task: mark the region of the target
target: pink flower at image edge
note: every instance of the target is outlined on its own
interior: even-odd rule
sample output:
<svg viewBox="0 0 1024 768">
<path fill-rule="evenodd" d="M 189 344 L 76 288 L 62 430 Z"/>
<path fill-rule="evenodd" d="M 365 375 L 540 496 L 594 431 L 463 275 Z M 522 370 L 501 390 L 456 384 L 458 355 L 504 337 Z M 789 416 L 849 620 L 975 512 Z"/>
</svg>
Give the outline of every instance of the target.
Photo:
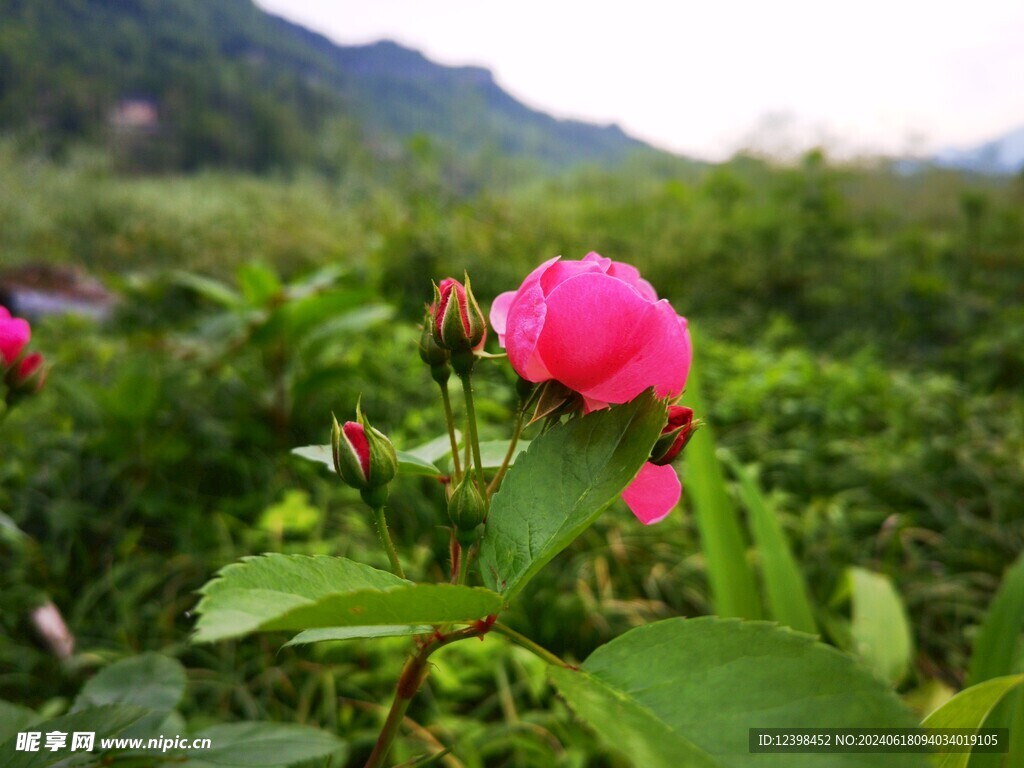
<svg viewBox="0 0 1024 768">
<path fill-rule="evenodd" d="M 8 310 L 0 305 L 0 364 L 6 367 L 14 363 L 30 340 L 31 330 L 28 322 L 21 318 L 12 318 Z"/>
<path fill-rule="evenodd" d="M 525 379 L 537 383 L 554 379 L 583 395 L 586 413 L 631 400 L 652 386 L 659 397 L 674 398 L 683 391 L 693 354 L 686 320 L 677 314 L 667 300 L 659 300 L 652 286 L 630 265 L 610 260 L 592 252 L 580 261 L 564 261 L 557 257 L 542 264 L 526 278 L 518 290 L 497 296 L 489 317 L 514 369 Z M 646 464 L 622 496 L 635 515 L 647 525 L 664 518 L 678 501 L 682 492 L 678 477 L 671 468 Z"/>
</svg>

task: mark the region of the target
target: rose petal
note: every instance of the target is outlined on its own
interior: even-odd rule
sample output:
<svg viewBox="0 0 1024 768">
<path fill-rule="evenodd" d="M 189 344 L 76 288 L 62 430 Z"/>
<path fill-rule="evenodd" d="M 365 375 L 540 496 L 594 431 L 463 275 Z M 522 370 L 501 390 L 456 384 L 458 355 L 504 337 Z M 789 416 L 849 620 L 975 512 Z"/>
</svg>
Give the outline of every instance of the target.
<svg viewBox="0 0 1024 768">
<path fill-rule="evenodd" d="M 618 403 L 630 400 L 649 387 L 653 387 L 657 397 L 675 398 L 682 393 L 692 361 L 692 348 L 685 320 L 677 316 L 669 303 L 663 300 L 650 306 L 650 311 L 644 322 L 637 330 L 645 341 L 635 347 L 635 354 L 605 380 L 595 384 L 590 391 L 591 396 Z"/>
<path fill-rule="evenodd" d="M 599 273 L 579 274 L 562 283 L 547 298 L 543 334 L 539 337 L 537 348 L 553 377 L 584 396 L 614 402 L 624 402 L 645 389 L 649 382 L 624 399 L 612 399 L 592 390 L 595 386 L 616 373 L 634 357 L 646 343 L 642 333 L 651 307 L 631 286 Z"/>
<path fill-rule="evenodd" d="M 602 256 L 596 252 L 591 251 L 581 260 L 584 262 L 591 263 L 595 263 L 603 273 L 608 273 L 613 263 L 611 259 Z"/>
<path fill-rule="evenodd" d="M 551 265 L 541 276 L 540 283 L 545 296 L 549 296 L 556 288 L 567 280 L 578 275 L 592 273 L 604 275 L 603 265 L 592 259 L 580 261 L 559 261 Z"/>
<path fill-rule="evenodd" d="M 670 465 L 658 466 L 646 462 L 636 477 L 622 494 L 622 498 L 633 513 L 643 524 L 648 525 L 658 522 L 667 516 L 680 500 L 682 491 L 678 475 Z"/>
<path fill-rule="evenodd" d="M 541 283 L 542 278 L 547 269 L 558 262 L 557 257 L 546 262 L 532 272 L 517 292 L 506 317 L 506 331 L 511 328 L 511 333 L 505 333 L 505 345 L 508 352 L 510 363 L 519 375 L 530 381 L 539 382 L 553 378 L 537 349 L 538 342 L 545 323 L 547 308 Z"/>
<path fill-rule="evenodd" d="M 504 348 L 504 338 L 508 313 L 511 306 L 518 292 L 510 291 L 501 294 L 496 297 L 492 303 L 489 317 L 492 327 L 498 335 L 500 346 Z"/>
</svg>

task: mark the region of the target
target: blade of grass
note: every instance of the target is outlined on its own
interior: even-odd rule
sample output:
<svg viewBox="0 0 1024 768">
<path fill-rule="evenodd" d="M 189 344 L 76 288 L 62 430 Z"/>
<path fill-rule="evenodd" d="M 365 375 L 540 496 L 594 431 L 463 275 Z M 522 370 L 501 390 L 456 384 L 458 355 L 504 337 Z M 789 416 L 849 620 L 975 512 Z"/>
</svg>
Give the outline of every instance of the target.
<svg viewBox="0 0 1024 768">
<path fill-rule="evenodd" d="M 713 430 L 706 423 L 691 439 L 684 452 L 684 479 L 687 490 L 692 499 L 706 561 L 714 609 L 719 616 L 759 619 L 762 613 L 759 593 L 753 570 L 748 561 L 738 514 L 728 495 L 723 470 L 716 456 Z M 702 399 L 696 368 L 690 370 L 684 402 L 703 419 L 708 412 Z"/>
<path fill-rule="evenodd" d="M 1021 664 L 1018 650 L 1021 633 L 1024 628 L 1024 555 L 1022 553 L 1007 571 L 999 588 L 994 596 L 975 639 L 967 679 L 967 686 L 976 685 L 992 678 L 1014 674 L 1019 671 Z M 1011 734 L 1009 752 L 1005 757 L 1007 765 L 1024 765 L 1024 694 L 1019 690 L 1007 695 L 985 723 L 985 727 L 1009 727 Z M 972 758 L 971 766 L 983 764 L 984 760 Z"/>
<path fill-rule="evenodd" d="M 815 635 L 818 631 L 805 582 L 791 550 L 781 523 L 773 505 L 765 498 L 751 474 L 730 453 L 725 453 L 722 459 L 738 482 L 739 497 L 747 512 L 750 530 L 759 555 L 762 581 L 765 588 L 770 618 L 799 631 Z"/>
</svg>

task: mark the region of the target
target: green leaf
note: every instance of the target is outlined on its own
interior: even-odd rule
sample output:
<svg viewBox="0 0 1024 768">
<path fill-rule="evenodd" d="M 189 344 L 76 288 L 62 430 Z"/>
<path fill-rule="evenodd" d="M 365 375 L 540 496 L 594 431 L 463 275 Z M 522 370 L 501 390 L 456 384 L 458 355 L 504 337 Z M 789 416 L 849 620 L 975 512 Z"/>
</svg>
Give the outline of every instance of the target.
<svg viewBox="0 0 1024 768">
<path fill-rule="evenodd" d="M 440 460 L 450 456 L 451 448 L 450 437 L 446 434 L 437 437 L 425 443 L 405 451 L 405 453 L 427 463 L 440 466 Z M 457 445 L 461 439 L 461 434 L 457 429 L 455 435 Z"/>
<path fill-rule="evenodd" d="M 31 731 L 40 733 L 40 752 L 16 751 L 17 734 L 0 744 L 0 753 L 5 759 L 4 768 L 47 768 L 66 761 L 77 754 L 85 755 L 89 753 L 70 751 L 72 734 L 76 732 L 95 732 L 95 753 L 90 756 L 89 764 L 94 766 L 96 755 L 104 752 L 100 749 L 101 739 L 118 736 L 151 713 L 148 709 L 125 705 L 110 705 L 101 707 L 85 709 L 31 725 Z M 54 751 L 45 749 L 45 733 L 56 732 L 68 734 L 66 748 Z"/>
<path fill-rule="evenodd" d="M 237 308 L 243 305 L 243 298 L 229 286 L 217 280 L 194 273 L 183 271 L 174 271 L 171 276 L 173 281 L 182 286 L 190 289 L 207 299 L 228 308 Z"/>
<path fill-rule="evenodd" d="M 236 274 L 240 290 L 249 305 L 258 306 L 266 304 L 281 292 L 283 288 L 278 275 L 273 269 L 264 264 L 253 262 L 242 264 Z"/>
<path fill-rule="evenodd" d="M 560 667 L 549 667 L 549 675 L 553 683 L 578 717 L 587 722 L 606 744 L 629 758 L 633 765 L 649 768 L 673 768 L 684 765 L 688 768 L 722 768 L 723 764 L 674 731 L 672 726 L 629 695 L 582 670 L 576 671 Z"/>
<path fill-rule="evenodd" d="M 825 768 L 928 766 L 923 754 L 762 754 L 749 752 L 749 728 L 912 727 L 913 717 L 885 685 L 846 655 L 803 634 L 763 622 L 745 622 L 708 617 L 696 619 L 670 619 L 634 629 L 596 650 L 583 664 L 580 672 L 550 666 L 549 675 L 572 709 L 591 723 L 603 741 L 643 768 L 675 768 L 682 765 L 775 768 L 802 766 Z"/>
<path fill-rule="evenodd" d="M 492 499 L 480 552 L 480 564 L 485 584 L 511 598 L 523 588 L 530 578 L 585 530 L 637 475 L 666 421 L 665 404 L 647 393 L 626 404 L 559 424 L 532 442 L 528 450 L 521 454 L 504 479 L 500 490 Z"/>
<path fill-rule="evenodd" d="M 404 451 L 396 451 L 398 462 L 398 472 L 404 474 L 434 476 L 440 476 L 444 474 L 437 466 L 414 455 Z"/>
<path fill-rule="evenodd" d="M 901 681 L 907 672 L 913 657 L 913 645 L 911 629 L 902 600 L 888 577 L 856 567 L 847 569 L 846 584 L 852 603 L 852 619 L 850 629 L 851 651 L 857 655 L 883 679 L 895 684 Z"/>
<path fill-rule="evenodd" d="M 762 614 L 759 592 L 753 570 L 749 564 L 738 514 L 729 497 L 722 468 L 716 456 L 714 436 L 710 424 L 706 424 L 696 431 L 684 451 L 683 478 L 688 495 L 692 500 L 706 562 L 715 612 L 721 616 L 753 619 L 760 618 Z M 697 365 L 689 373 L 684 401 L 693 409 L 698 417 L 706 418 L 706 408 L 703 401 L 697 371 Z"/>
<path fill-rule="evenodd" d="M 192 735 L 191 739 L 210 739 L 211 749 L 193 750 L 183 753 L 191 757 L 183 764 L 189 768 L 226 767 L 288 766 L 304 761 L 323 760 L 332 755 L 337 755 L 335 764 L 343 765 L 347 758 L 347 744 L 327 731 L 307 726 L 266 722 L 250 722 L 215 725 Z"/>
<path fill-rule="evenodd" d="M 363 639 L 383 637 L 406 636 L 429 633 L 433 631 L 433 627 L 428 625 L 384 625 L 368 627 L 332 627 L 306 630 L 295 636 L 282 647 L 288 647 L 327 641 L 338 641 L 354 639 Z"/>
<path fill-rule="evenodd" d="M 796 630 L 814 634 L 818 631 L 806 584 L 790 548 L 780 520 L 774 508 L 763 495 L 749 472 L 731 454 L 725 454 L 725 462 L 737 479 L 740 498 L 748 513 L 750 527 L 760 560 L 761 572 L 771 614 L 771 618 Z"/>
<path fill-rule="evenodd" d="M 486 589 L 444 584 L 415 584 L 383 571 L 343 558 L 316 556 L 270 554 L 246 558 L 221 570 L 217 578 L 205 585 L 201 591 L 203 597 L 195 610 L 200 614 L 195 641 L 206 642 L 239 636 L 257 631 L 429 624 L 473 621 L 501 610 L 504 602 L 500 595 Z"/>
<path fill-rule="evenodd" d="M 101 670 L 83 686 L 76 699 L 72 711 L 113 704 L 135 705 L 153 710 L 165 712 L 174 709 L 184 697 L 187 679 L 184 668 L 177 660 L 155 653 L 145 653 L 123 659 Z"/>
<path fill-rule="evenodd" d="M 1024 629 L 1024 554 L 1021 554 L 1007 571 L 999 588 L 992 600 L 975 640 L 967 678 L 967 685 L 973 685 L 998 676 L 1012 674 L 1015 670 L 1015 664 L 1021 633 Z"/>
<path fill-rule="evenodd" d="M 920 725 L 930 728 L 981 728 L 996 707 L 1011 691 L 1024 683 L 1024 675 L 1012 675 L 990 679 L 962 691 L 929 715 Z M 966 768 L 971 758 L 971 752 L 956 753 L 946 752 L 936 756 L 935 768 Z"/>
<path fill-rule="evenodd" d="M 498 469 L 504 461 L 510 442 L 506 440 L 494 440 L 480 442 L 481 460 L 484 468 L 489 470 Z M 509 465 L 530 446 L 531 440 L 520 440 L 517 445 Z M 450 450 L 446 453 L 445 466 L 449 473 L 454 470 Z"/>
<path fill-rule="evenodd" d="M 440 476 L 444 474 L 437 466 L 412 453 L 405 451 L 396 451 L 398 460 L 398 469 L 400 473 L 413 475 L 432 476 Z M 334 467 L 332 449 L 328 443 L 327 445 L 312 445 L 293 448 L 291 453 L 305 459 L 323 464 L 333 473 Z"/>
<path fill-rule="evenodd" d="M 1007 571 L 999 588 L 992 600 L 975 640 L 967 680 L 969 686 L 995 677 L 1011 674 L 1020 670 L 1019 646 L 1024 625 L 1024 555 L 1021 555 Z M 985 721 L 985 727 L 1007 727 L 1011 729 L 1009 751 L 1005 758 L 1005 765 L 1018 765 L 1024 762 L 1024 690 L 1018 690 L 1006 696 Z M 978 764 L 999 764 L 994 755 L 977 755 L 972 759 L 971 768 Z"/>
<path fill-rule="evenodd" d="M 13 737 L 20 731 L 40 719 L 40 718 L 33 710 L 4 700 L 0 700 L 0 744 Z"/>
</svg>

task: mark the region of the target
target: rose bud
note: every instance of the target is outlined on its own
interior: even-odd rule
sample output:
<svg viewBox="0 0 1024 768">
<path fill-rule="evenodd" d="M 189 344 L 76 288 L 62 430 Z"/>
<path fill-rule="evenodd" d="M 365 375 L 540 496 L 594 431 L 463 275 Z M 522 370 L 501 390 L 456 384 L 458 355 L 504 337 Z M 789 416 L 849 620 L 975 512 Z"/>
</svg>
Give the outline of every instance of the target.
<svg viewBox="0 0 1024 768">
<path fill-rule="evenodd" d="M 435 290 L 433 333 L 434 339 L 439 346 L 453 352 L 469 352 L 481 347 L 486 337 L 486 323 L 482 312 L 472 292 L 468 275 L 465 276 L 465 287 L 453 278 L 445 278 Z"/>
<path fill-rule="evenodd" d="M 651 453 L 650 462 L 656 465 L 666 465 L 672 462 L 684 448 L 700 424 L 699 420 L 694 421 L 694 413 L 692 409 L 684 406 L 673 405 L 668 407 L 668 421 Z"/>
<path fill-rule="evenodd" d="M 363 492 L 364 497 L 372 507 L 375 501 L 383 501 L 374 492 L 387 486 L 397 473 L 398 463 L 395 448 L 385 435 L 370 425 L 357 405 L 357 422 L 349 421 L 342 426 L 332 415 L 332 450 L 335 469 L 346 484 Z M 368 492 L 372 498 L 367 498 Z"/>
<path fill-rule="evenodd" d="M 41 390 L 45 382 L 47 372 L 43 366 L 43 356 L 39 353 L 33 353 L 23 358 L 9 369 L 4 377 L 4 381 L 8 387 L 6 398 L 7 405 L 12 406 L 20 399 L 35 394 Z"/>
<path fill-rule="evenodd" d="M 418 343 L 418 350 L 422 361 L 430 367 L 432 378 L 440 384 L 444 384 L 450 376 L 450 368 L 448 364 L 450 357 L 450 353 L 438 345 L 434 338 L 433 328 L 434 324 L 434 307 L 429 307 L 424 318 L 422 331 Z"/>
<path fill-rule="evenodd" d="M 454 491 L 448 503 L 448 512 L 450 520 L 456 528 L 456 536 L 462 544 L 472 544 L 476 538 L 476 530 L 486 517 L 486 505 L 473 479 L 467 474 L 463 479 L 461 483 Z"/>
</svg>

